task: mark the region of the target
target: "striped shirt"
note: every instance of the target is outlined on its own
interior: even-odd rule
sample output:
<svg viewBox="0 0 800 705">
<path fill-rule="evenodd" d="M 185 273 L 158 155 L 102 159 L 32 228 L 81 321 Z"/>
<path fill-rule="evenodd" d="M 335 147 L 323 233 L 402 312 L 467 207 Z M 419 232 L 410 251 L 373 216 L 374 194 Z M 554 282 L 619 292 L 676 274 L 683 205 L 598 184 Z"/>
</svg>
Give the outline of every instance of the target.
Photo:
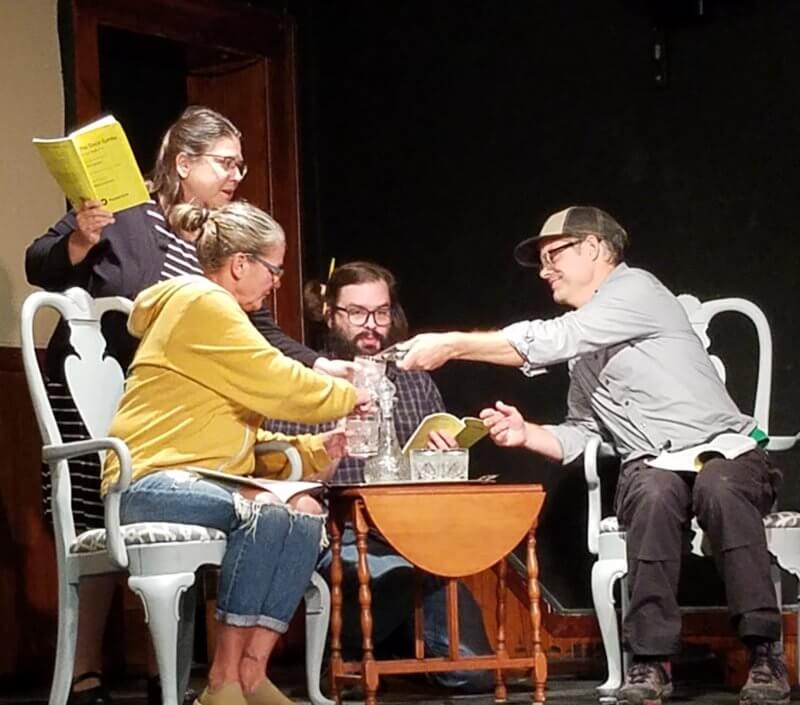
<svg viewBox="0 0 800 705">
<path fill-rule="evenodd" d="M 154 219 L 153 228 L 169 239 L 165 260 L 161 270 L 159 281 L 162 281 L 186 274 L 204 274 L 197 257 L 194 243 L 181 239 L 169 230 L 165 218 L 162 213 L 153 208 L 148 208 L 146 214 Z"/>
</svg>

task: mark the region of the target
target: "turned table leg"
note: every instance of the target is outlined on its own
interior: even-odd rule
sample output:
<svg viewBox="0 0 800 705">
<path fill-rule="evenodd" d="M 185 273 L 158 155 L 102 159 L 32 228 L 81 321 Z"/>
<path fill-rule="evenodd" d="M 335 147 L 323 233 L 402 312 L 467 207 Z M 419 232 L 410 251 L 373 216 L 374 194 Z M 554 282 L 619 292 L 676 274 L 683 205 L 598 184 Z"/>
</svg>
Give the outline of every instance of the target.
<svg viewBox="0 0 800 705">
<path fill-rule="evenodd" d="M 332 605 L 331 618 L 331 686 L 337 705 L 341 705 L 341 690 L 338 676 L 343 673 L 343 666 L 341 644 L 343 598 L 342 588 L 343 572 L 341 558 L 341 526 L 339 514 L 332 513 L 330 527 L 331 549 L 331 567 L 330 571 L 331 585 L 331 601 Z"/>
<path fill-rule="evenodd" d="M 536 545 L 534 525 L 528 533 L 526 557 L 528 584 L 528 593 L 530 604 L 530 611 L 532 630 L 534 665 L 533 679 L 534 683 L 534 703 L 545 703 L 545 687 L 547 676 L 547 664 L 541 641 L 541 626 L 540 593 L 538 582 L 538 564 L 535 551 Z"/>
<path fill-rule="evenodd" d="M 371 607 L 371 599 L 370 578 L 367 555 L 367 540 L 368 528 L 361 500 L 357 500 L 354 504 L 353 513 L 353 522 L 356 535 L 356 543 L 358 556 L 357 571 L 359 586 L 358 594 L 360 609 L 360 620 L 362 632 L 362 679 L 365 695 L 365 705 L 376 705 L 376 696 L 378 684 L 378 674 L 374 657 L 372 636 L 373 622 Z"/>
<path fill-rule="evenodd" d="M 496 615 L 497 629 L 496 636 L 497 644 L 496 653 L 499 658 L 507 657 L 505 638 L 506 586 L 507 572 L 507 562 L 503 557 L 496 565 L 497 580 L 496 601 Z M 507 698 L 507 690 L 504 671 L 498 668 L 495 672 L 495 702 L 504 702 Z"/>
</svg>

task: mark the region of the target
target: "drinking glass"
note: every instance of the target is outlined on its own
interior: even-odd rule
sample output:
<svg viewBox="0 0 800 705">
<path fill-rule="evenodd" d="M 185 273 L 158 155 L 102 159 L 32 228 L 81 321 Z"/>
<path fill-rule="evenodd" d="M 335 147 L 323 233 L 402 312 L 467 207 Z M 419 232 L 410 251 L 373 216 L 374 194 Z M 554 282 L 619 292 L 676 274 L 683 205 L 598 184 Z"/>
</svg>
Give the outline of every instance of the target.
<svg viewBox="0 0 800 705">
<path fill-rule="evenodd" d="M 374 403 L 377 399 L 378 387 L 381 380 L 385 375 L 386 362 L 367 356 L 356 356 L 354 360 L 356 367 L 353 382 L 356 387 L 369 391 L 372 401 L 371 410 L 365 413 L 354 413 L 347 417 L 345 427 L 348 438 L 348 454 L 353 457 L 360 458 L 367 458 L 375 456 L 378 450 L 380 421 L 380 416 Z"/>
<path fill-rule="evenodd" d="M 354 385 L 359 388 L 367 389 L 376 397 L 378 385 L 381 379 L 386 374 L 386 361 L 369 356 L 357 355 L 354 359 L 355 366 Z"/>
<path fill-rule="evenodd" d="M 464 448 L 451 448 L 440 451 L 439 470 L 438 479 L 444 481 L 464 481 L 468 479 L 469 453 L 468 449 Z"/>
<path fill-rule="evenodd" d="M 355 414 L 347 417 L 345 426 L 348 448 L 348 455 L 357 458 L 368 458 L 377 454 L 379 437 L 379 414 L 373 413 Z"/>
<path fill-rule="evenodd" d="M 439 470 L 439 464 L 440 452 L 437 450 L 425 448 L 411 450 L 410 457 L 411 482 L 432 482 L 438 480 Z"/>
</svg>

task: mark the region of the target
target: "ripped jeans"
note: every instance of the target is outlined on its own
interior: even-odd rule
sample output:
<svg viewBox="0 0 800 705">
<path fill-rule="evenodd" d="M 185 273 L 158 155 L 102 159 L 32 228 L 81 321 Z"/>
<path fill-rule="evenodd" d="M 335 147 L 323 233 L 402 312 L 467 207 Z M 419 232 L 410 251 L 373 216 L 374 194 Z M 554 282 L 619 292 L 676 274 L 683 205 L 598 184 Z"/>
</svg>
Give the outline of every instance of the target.
<svg viewBox="0 0 800 705">
<path fill-rule="evenodd" d="M 259 626 L 284 634 L 305 592 L 319 556 L 324 516 L 299 513 L 280 503 L 262 503 L 242 497 L 235 486 L 202 478 L 183 470 L 165 470 L 148 475 L 136 481 L 122 494 L 120 512 L 123 524 L 149 521 L 194 524 L 219 529 L 227 534 L 227 546 L 220 570 L 216 619 L 223 623 L 239 627 Z"/>
</svg>

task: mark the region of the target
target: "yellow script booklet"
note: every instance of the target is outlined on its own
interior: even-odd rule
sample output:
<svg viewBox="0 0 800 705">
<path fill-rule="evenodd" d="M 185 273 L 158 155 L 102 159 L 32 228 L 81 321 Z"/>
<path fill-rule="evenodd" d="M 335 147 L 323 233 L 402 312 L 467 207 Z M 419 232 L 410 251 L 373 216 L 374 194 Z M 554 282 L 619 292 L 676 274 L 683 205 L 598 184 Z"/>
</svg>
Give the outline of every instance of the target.
<svg viewBox="0 0 800 705">
<path fill-rule="evenodd" d="M 116 212 L 147 202 L 150 198 L 141 173 L 122 127 L 113 116 L 106 116 L 75 131 L 63 138 L 47 139 L 34 138 L 33 142 L 42 156 L 49 170 L 73 206 L 77 209 L 84 200 L 99 200 L 108 211 Z"/>
<path fill-rule="evenodd" d="M 235 475 L 199 467 L 189 466 L 188 470 L 203 476 L 224 482 L 239 484 L 270 492 L 279 498 L 282 502 L 286 503 L 294 496 L 301 493 L 311 493 L 320 491 L 325 488 L 322 483 L 311 481 L 293 481 L 275 480 L 247 475 Z"/>
<path fill-rule="evenodd" d="M 756 448 L 757 442 L 750 436 L 732 433 L 722 433 L 706 443 L 674 452 L 662 452 L 659 456 L 645 461 L 648 465 L 657 468 L 675 471 L 682 471 L 699 472 L 706 462 L 714 458 L 734 459 L 739 456 Z"/>
<path fill-rule="evenodd" d="M 408 455 L 411 449 L 421 449 L 427 447 L 430 431 L 444 431 L 454 436 L 460 448 L 469 448 L 488 433 L 487 428 L 479 418 L 467 417 L 460 419 L 453 415 L 445 412 L 440 412 L 428 415 L 424 418 L 406 443 L 402 451 L 404 455 Z"/>
</svg>

